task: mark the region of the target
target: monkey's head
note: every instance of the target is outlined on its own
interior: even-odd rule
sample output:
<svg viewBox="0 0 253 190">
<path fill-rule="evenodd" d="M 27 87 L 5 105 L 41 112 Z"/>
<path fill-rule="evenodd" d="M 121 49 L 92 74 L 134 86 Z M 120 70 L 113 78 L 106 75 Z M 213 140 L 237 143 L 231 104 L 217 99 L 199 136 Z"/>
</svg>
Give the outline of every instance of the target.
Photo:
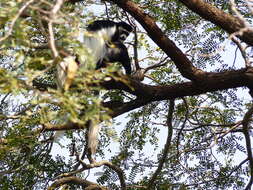
<svg viewBox="0 0 253 190">
<path fill-rule="evenodd" d="M 129 34 L 133 31 L 133 27 L 125 22 L 123 21 L 119 22 L 115 22 L 110 20 L 97 20 L 87 26 L 87 31 L 101 34 L 101 36 L 104 36 L 106 41 L 117 42 L 121 42 L 125 41 Z"/>
<path fill-rule="evenodd" d="M 122 22 L 118 22 L 117 24 L 118 30 L 119 37 L 118 35 L 118 40 L 122 42 L 126 40 L 126 39 L 133 30 L 133 27 L 125 22 L 123 20 Z"/>
</svg>

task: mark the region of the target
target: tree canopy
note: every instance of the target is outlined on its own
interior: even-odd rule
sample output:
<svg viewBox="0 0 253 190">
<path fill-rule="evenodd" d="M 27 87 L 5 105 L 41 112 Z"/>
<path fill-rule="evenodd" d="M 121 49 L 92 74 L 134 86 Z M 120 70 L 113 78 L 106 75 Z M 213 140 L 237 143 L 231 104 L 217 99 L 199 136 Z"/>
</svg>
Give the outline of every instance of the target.
<svg viewBox="0 0 253 190">
<path fill-rule="evenodd" d="M 0 162 L 0 189 L 79 189 L 92 190 L 119 189 L 126 190 L 145 189 L 156 190 L 179 189 L 251 189 L 253 181 L 252 124 L 253 106 L 252 102 L 253 90 L 253 71 L 252 62 L 253 30 L 252 25 L 253 5 L 252 0 L 159 0 L 100 0 L 1 0 L 0 5 Z M 135 29 L 126 42 L 131 59 L 134 72 L 131 76 L 125 75 L 119 64 L 111 64 L 103 69 L 95 70 L 91 58 L 91 54 L 83 44 L 81 39 L 85 33 L 85 29 L 88 24 L 97 19 L 106 19 L 128 22 Z M 77 56 L 85 60 L 85 65 L 76 72 L 69 90 L 63 92 L 56 87 L 55 66 L 69 56 Z M 94 162 L 90 162 L 86 147 L 86 131 L 89 121 L 101 126 L 98 148 Z M 62 131 L 64 136 L 58 136 Z"/>
</svg>

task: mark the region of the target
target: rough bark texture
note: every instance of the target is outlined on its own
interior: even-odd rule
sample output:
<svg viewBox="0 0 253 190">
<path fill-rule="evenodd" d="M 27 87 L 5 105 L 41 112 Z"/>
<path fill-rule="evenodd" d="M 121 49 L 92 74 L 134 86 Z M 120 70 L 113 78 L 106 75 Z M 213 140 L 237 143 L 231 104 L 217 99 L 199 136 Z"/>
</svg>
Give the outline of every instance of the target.
<svg viewBox="0 0 253 190">
<path fill-rule="evenodd" d="M 150 16 L 143 11 L 138 5 L 131 1 L 127 0 L 114 0 L 111 2 L 113 2 L 133 16 L 142 26 L 146 31 L 151 39 L 169 56 L 176 65 L 182 76 L 191 80 L 197 80 L 200 75 L 195 75 L 203 72 L 194 67 L 192 63 L 191 62 L 181 50 L 176 46 L 174 42 L 167 37 L 158 26 L 155 22 L 155 19 Z"/>
<path fill-rule="evenodd" d="M 245 27 L 245 24 L 238 18 L 232 15 L 228 14 L 217 8 L 208 3 L 207 3 L 202 0 L 180 0 L 183 4 L 189 8 L 189 9 L 198 14 L 203 18 L 209 21 L 210 21 L 224 30 L 230 34 L 237 32 L 241 29 Z M 253 31 L 248 29 L 248 30 L 243 33 L 243 35 L 239 36 L 238 36 L 241 40 L 250 45 L 253 45 Z"/>
</svg>

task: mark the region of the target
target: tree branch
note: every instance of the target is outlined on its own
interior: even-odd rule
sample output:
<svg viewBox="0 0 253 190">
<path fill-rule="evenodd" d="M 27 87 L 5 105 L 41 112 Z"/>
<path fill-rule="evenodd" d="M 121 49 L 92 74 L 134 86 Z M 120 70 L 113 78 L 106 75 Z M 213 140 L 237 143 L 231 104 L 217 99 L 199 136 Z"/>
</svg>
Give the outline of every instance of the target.
<svg viewBox="0 0 253 190">
<path fill-rule="evenodd" d="M 167 54 L 176 65 L 181 74 L 186 78 L 191 80 L 195 80 L 199 79 L 201 73 L 205 73 L 204 72 L 196 68 L 181 50 L 176 46 L 174 42 L 167 37 L 161 30 L 155 22 L 155 19 L 150 16 L 143 11 L 137 4 L 129 0 L 111 0 L 111 1 L 130 14 L 138 21 L 147 32 L 150 38 Z"/>
<path fill-rule="evenodd" d="M 85 163 L 81 160 L 79 160 L 81 163 L 83 167 L 81 169 L 66 173 L 62 174 L 57 177 L 57 179 L 60 179 L 70 177 L 75 174 L 81 172 L 85 170 L 99 167 L 103 166 L 107 166 L 108 167 L 117 173 L 118 176 L 120 180 L 122 190 L 126 190 L 126 183 L 124 178 L 124 174 L 123 170 L 119 167 L 115 165 L 110 162 L 105 160 L 97 162 L 95 162 L 91 164 L 87 164 Z"/>
<path fill-rule="evenodd" d="M 112 111 L 108 114 L 112 117 L 116 117 L 122 114 L 140 107 L 145 105 L 154 101 L 159 101 L 180 98 L 187 96 L 191 96 L 203 94 L 207 92 L 214 92 L 214 91 L 230 89 L 230 88 L 245 87 L 252 88 L 253 80 L 253 67 L 249 67 L 244 69 L 228 71 L 216 73 L 207 73 L 202 81 L 197 83 L 191 82 L 187 82 L 178 84 L 166 85 L 152 85 L 144 84 L 140 82 L 130 78 L 126 76 L 122 76 L 122 80 L 113 80 L 102 82 L 101 85 L 105 88 L 109 90 L 114 89 L 124 90 L 138 97 L 134 100 L 129 102 L 104 102 L 103 106 L 108 108 Z M 75 129 L 80 129 L 84 127 L 77 124 L 71 123 L 67 123 L 66 125 L 58 126 L 47 124 L 44 125 L 44 131 L 66 130 Z"/>
<path fill-rule="evenodd" d="M 252 117 L 253 113 L 253 105 L 247 112 L 244 117 L 242 122 L 243 128 L 243 133 L 245 137 L 246 145 L 247 152 L 249 161 L 250 169 L 250 179 L 248 183 L 248 184 L 245 189 L 251 189 L 251 188 L 253 181 L 253 160 L 252 149 L 250 136 L 249 131 L 249 123 Z"/>
<path fill-rule="evenodd" d="M 185 96 L 190 96 L 199 95 L 207 92 L 211 92 L 246 86 L 250 88 L 253 82 L 253 67 L 248 67 L 250 68 L 244 69 L 227 71 L 216 73 L 207 73 L 203 76 L 203 80 L 197 83 L 191 82 L 187 82 L 178 84 L 166 85 L 157 85 L 157 86 L 140 83 L 140 82 L 132 79 L 125 76 L 122 76 L 124 82 L 112 80 L 101 83 L 103 87 L 109 90 L 114 89 L 124 90 L 132 94 L 137 96 L 143 103 L 149 103 L 147 102 L 166 100 L 170 99 L 181 98 Z"/>
<path fill-rule="evenodd" d="M 199 15 L 203 18 L 213 23 L 221 28 L 230 34 L 235 33 L 241 30 L 246 27 L 244 22 L 238 18 L 234 16 L 224 12 L 221 10 L 202 0 L 178 0 L 181 2 L 191 10 Z M 247 27 L 247 31 L 246 29 L 242 34 L 243 35 L 238 35 L 238 39 L 239 38 L 246 43 L 250 45 L 253 45 L 253 31 L 251 28 Z"/>
<path fill-rule="evenodd" d="M 166 143 L 164 146 L 163 154 L 162 157 L 159 162 L 157 169 L 150 180 L 149 181 L 148 189 L 152 189 L 152 188 L 157 177 L 161 171 L 163 166 L 166 161 L 166 160 L 169 150 L 171 143 L 173 131 L 172 123 L 174 108 L 174 100 L 171 100 L 169 105 L 169 109 L 167 118 L 167 122 L 168 131 Z"/>
<path fill-rule="evenodd" d="M 81 186 L 86 189 L 93 190 L 107 190 L 107 188 L 100 186 L 87 180 L 86 180 L 73 176 L 69 177 L 66 177 L 59 179 L 52 184 L 48 189 L 48 190 L 52 190 L 57 188 L 65 184 L 75 184 Z"/>
<path fill-rule="evenodd" d="M 51 49 L 53 53 L 54 58 L 58 57 L 59 54 L 56 48 L 54 36 L 53 27 L 53 23 L 57 16 L 57 13 L 60 9 L 64 1 L 65 0 L 57 0 L 56 3 L 52 9 L 50 13 L 50 19 L 48 23 L 49 39 L 49 46 Z"/>
<path fill-rule="evenodd" d="M 42 130 L 43 131 L 53 131 L 68 130 L 79 129 L 83 129 L 85 125 L 81 125 L 77 123 L 71 122 L 67 122 L 66 124 L 60 125 L 44 124 Z"/>
</svg>

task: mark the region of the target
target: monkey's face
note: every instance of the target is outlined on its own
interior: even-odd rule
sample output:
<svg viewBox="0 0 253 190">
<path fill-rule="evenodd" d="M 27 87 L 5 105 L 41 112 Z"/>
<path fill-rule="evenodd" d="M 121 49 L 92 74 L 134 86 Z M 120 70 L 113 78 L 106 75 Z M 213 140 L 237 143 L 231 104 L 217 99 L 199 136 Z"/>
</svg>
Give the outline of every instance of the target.
<svg viewBox="0 0 253 190">
<path fill-rule="evenodd" d="M 124 42 L 129 35 L 130 32 L 124 28 L 120 27 L 118 28 L 119 32 L 119 41 Z"/>
</svg>

